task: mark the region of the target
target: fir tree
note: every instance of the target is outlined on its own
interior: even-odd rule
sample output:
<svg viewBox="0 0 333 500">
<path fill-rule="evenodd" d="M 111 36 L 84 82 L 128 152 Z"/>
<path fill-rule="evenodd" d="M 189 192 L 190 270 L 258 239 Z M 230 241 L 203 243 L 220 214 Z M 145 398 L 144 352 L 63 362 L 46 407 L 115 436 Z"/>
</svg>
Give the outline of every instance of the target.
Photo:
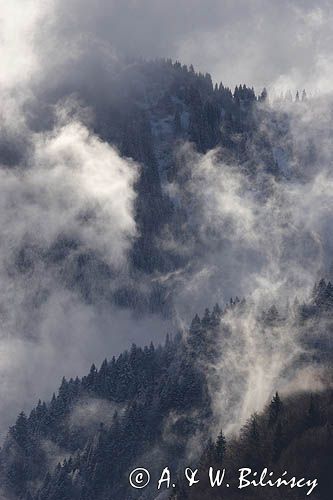
<svg viewBox="0 0 333 500">
<path fill-rule="evenodd" d="M 218 436 L 215 447 L 214 455 L 215 461 L 218 465 L 222 465 L 224 460 L 226 449 L 226 440 L 222 430 L 221 430 Z"/>
<path fill-rule="evenodd" d="M 269 425 L 271 425 L 275 424 L 281 412 L 282 408 L 282 403 L 280 398 L 278 392 L 276 392 L 269 406 Z"/>
</svg>

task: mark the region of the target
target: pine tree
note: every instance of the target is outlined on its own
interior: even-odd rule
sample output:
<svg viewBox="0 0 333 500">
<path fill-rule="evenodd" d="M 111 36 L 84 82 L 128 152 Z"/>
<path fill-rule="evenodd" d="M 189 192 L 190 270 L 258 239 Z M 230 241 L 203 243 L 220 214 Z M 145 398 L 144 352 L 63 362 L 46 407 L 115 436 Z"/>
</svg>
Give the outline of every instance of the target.
<svg viewBox="0 0 333 500">
<path fill-rule="evenodd" d="M 277 391 L 271 402 L 269 406 L 269 424 L 270 426 L 274 424 L 277 420 L 281 412 L 282 408 L 282 403 L 278 393 Z"/>
<path fill-rule="evenodd" d="M 222 311 L 219 305 L 216 303 L 213 309 L 213 311 L 211 315 L 211 323 L 212 327 L 217 327 L 220 323 L 222 315 Z"/>
<path fill-rule="evenodd" d="M 190 329 L 190 333 L 193 334 L 194 334 L 198 333 L 201 329 L 201 322 L 200 317 L 196 314 L 191 323 Z"/>
<path fill-rule="evenodd" d="M 202 319 L 202 325 L 204 328 L 208 328 L 210 326 L 211 318 L 210 312 L 208 308 L 206 308 L 204 314 L 204 315 Z"/>
<path fill-rule="evenodd" d="M 316 401 L 313 395 L 311 395 L 310 400 L 308 411 L 306 415 L 305 422 L 306 427 L 308 428 L 312 428 L 318 426 L 320 422 L 320 412 Z"/>
<path fill-rule="evenodd" d="M 266 88 L 264 88 L 261 93 L 259 99 L 260 102 L 266 102 L 268 99 L 268 93 Z"/>
<path fill-rule="evenodd" d="M 222 430 L 221 430 L 218 436 L 215 447 L 214 455 L 215 461 L 218 465 L 222 465 L 222 464 L 224 460 L 226 448 L 226 440 Z"/>
<path fill-rule="evenodd" d="M 258 419 L 258 415 L 255 413 L 249 420 L 245 426 L 242 432 L 243 436 L 244 449 L 245 455 L 245 459 L 248 463 L 250 467 L 250 465 L 254 467 L 260 467 L 261 463 L 261 440 Z"/>
<path fill-rule="evenodd" d="M 19 415 L 15 424 L 10 430 L 10 433 L 20 447 L 26 449 L 28 441 L 29 430 L 28 429 L 28 420 L 24 412 L 22 411 Z"/>
<path fill-rule="evenodd" d="M 314 287 L 312 294 L 312 298 L 314 303 L 317 307 L 321 308 L 325 305 L 327 298 L 327 285 L 325 280 L 321 279 Z"/>
</svg>

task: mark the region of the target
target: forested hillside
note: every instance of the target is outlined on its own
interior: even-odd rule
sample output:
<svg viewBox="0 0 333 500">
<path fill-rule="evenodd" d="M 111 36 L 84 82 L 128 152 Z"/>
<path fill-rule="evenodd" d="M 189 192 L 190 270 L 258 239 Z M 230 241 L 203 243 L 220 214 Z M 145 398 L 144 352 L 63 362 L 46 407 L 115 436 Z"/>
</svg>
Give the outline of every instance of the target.
<svg viewBox="0 0 333 500">
<path fill-rule="evenodd" d="M 279 488 L 270 486 L 251 486 L 244 490 L 239 491 L 239 469 L 245 467 L 257 472 L 257 477 L 252 475 L 247 479 L 259 481 L 261 471 L 267 468 L 269 475 L 272 470 L 273 476 L 267 477 L 263 484 L 270 478 L 273 482 L 287 470 L 288 475 L 284 476 L 288 482 L 293 476 L 297 478 L 317 479 L 318 485 L 311 491 L 310 496 L 326 500 L 331 499 L 331 469 L 333 445 L 332 426 L 333 420 L 332 389 L 318 394 L 303 393 L 282 400 L 277 392 L 263 413 L 253 415 L 242 428 L 239 437 L 228 441 L 220 433 L 215 442 L 209 441 L 200 461 L 200 483 L 195 487 L 189 488 L 183 480 L 172 498 L 200 500 L 220 498 L 237 499 L 277 499 L 286 498 L 294 499 L 306 497 L 310 488 L 294 489 L 283 486 Z M 216 486 L 212 488 L 209 479 L 209 467 L 219 470 L 225 468 L 228 474 L 229 488 Z"/>
<path fill-rule="evenodd" d="M 38 402 L 31 412 L 21 412 L 3 443 L 0 458 L 1 495 L 10 500 L 107 500 L 154 499 L 158 493 L 152 483 L 143 493 L 128 486 L 128 473 L 137 466 L 147 466 L 155 478 L 166 464 L 178 475 L 184 465 L 226 463 L 232 470 L 240 460 L 292 467 L 302 454 L 299 471 L 313 451 L 319 460 L 314 464 L 309 460 L 309 473 L 320 474 L 322 485 L 318 498 L 327 500 L 327 455 L 331 450 L 331 381 L 333 310 L 331 219 L 331 184 L 327 169 L 332 122 L 322 111 L 328 103 L 308 100 L 305 91 L 294 98 L 288 94 L 271 104 L 265 88 L 259 95 L 243 84 L 231 90 L 189 67 L 165 59 L 152 62 L 123 62 L 109 75 L 103 75 L 103 85 L 92 88 L 87 80 L 77 89 L 50 84 L 42 96 L 44 124 L 39 123 L 38 107 L 31 106 L 29 118 L 37 142 L 34 160 L 25 160 L 27 146 L 14 141 L 1 144 L 1 158 L 6 170 L 9 194 L 19 171 L 27 177 L 27 189 L 21 197 L 28 202 L 28 221 L 10 244 L 3 274 L 7 289 L 3 310 L 4 325 L 31 346 L 45 345 L 38 360 L 43 364 L 55 342 L 44 335 L 57 326 L 64 344 L 87 357 L 98 339 L 105 346 L 110 335 L 121 341 L 122 332 L 136 332 L 138 322 L 153 343 L 142 348 L 139 341 L 117 357 L 103 347 L 106 358 L 98 369 L 98 358 L 86 377 L 65 365 L 72 378 L 64 378 L 57 394 Z M 192 493 L 180 480 L 176 498 L 214 498 L 215 493 L 207 493 L 204 482 Z M 19 298 L 18 317 L 10 315 L 11 297 Z M 73 183 L 61 190 L 68 168 L 74 171 Z M 280 394 L 260 416 L 250 414 L 265 407 L 277 390 Z M 114 177 L 123 197 L 107 191 Z M 170 332 L 162 344 L 162 324 Z M 61 191 L 47 203 L 46 193 Z M 34 218 L 43 206 L 43 218 Z M 306 395 L 312 388 L 321 394 Z M 104 154 L 109 162 L 104 173 Z M 218 301 L 211 311 L 205 306 Z M 86 170 L 76 178 L 82 164 Z M 51 226 L 62 217 L 59 227 Z"/>
<path fill-rule="evenodd" d="M 138 235 L 131 250 L 129 273 L 119 277 L 113 268 L 87 249 L 71 234 L 63 234 L 47 249 L 40 249 L 26 245 L 18 254 L 16 264 L 21 272 L 29 272 L 37 251 L 48 267 L 55 270 L 61 283 L 71 289 L 76 289 L 86 301 L 109 300 L 119 306 L 139 311 L 160 312 L 169 315 L 174 310 L 172 286 L 163 280 L 150 278 L 191 268 L 195 254 L 203 252 L 207 242 L 198 240 L 198 228 L 193 220 L 196 216 L 188 191 L 189 173 L 185 168 L 187 154 L 180 146 L 185 143 L 191 143 L 197 152 L 203 154 L 217 148 L 217 158 L 227 165 L 235 165 L 256 184 L 300 175 L 298 168 L 291 172 L 291 165 L 299 161 L 297 147 L 289 133 L 290 117 L 283 107 L 280 111 L 266 109 L 267 91 L 256 96 L 254 90 L 242 84 L 232 90 L 220 84 L 213 84 L 210 74 L 196 73 L 193 68 L 169 61 L 160 60 L 153 62 L 133 62 L 121 65 L 108 77 L 103 74 L 101 78 L 109 78 L 108 88 L 90 88 L 89 81 L 82 82 L 79 91 L 80 106 L 93 108 L 93 131 L 103 140 L 117 147 L 122 155 L 138 162 L 140 173 L 136 186 L 135 218 Z M 47 92 L 41 99 L 57 104 L 64 88 L 53 87 L 51 82 Z M 18 144 L 10 144 L 0 154 L 10 166 L 19 153 L 14 151 Z M 48 115 L 49 128 L 55 125 L 57 118 L 49 106 L 45 111 Z M 68 113 L 76 119 L 76 104 L 70 101 Z M 284 104 L 292 108 L 303 103 L 290 102 L 288 95 Z M 77 94 L 77 89 L 69 87 L 66 91 L 68 95 Z M 191 242 L 192 249 L 183 250 Z M 268 174 L 265 181 L 262 174 Z"/>
<path fill-rule="evenodd" d="M 299 0 L 167 0 L 0 0 L 0 500 L 261 500 L 327 500 L 332 497 L 333 415 L 333 67 L 332 44 L 333 2 Z M 224 476 L 221 487 L 212 487 L 210 475 L 215 468 Z M 243 470 L 251 480 L 242 488 L 237 486 Z"/>
<path fill-rule="evenodd" d="M 215 378 L 212 390 L 210 377 L 212 368 L 216 370 L 228 354 L 224 343 L 240 332 L 230 332 L 229 315 L 244 316 L 252 306 L 237 298 L 222 309 L 216 304 L 211 313 L 207 308 L 202 318 L 195 316 L 188 330 L 167 338 L 163 345 L 142 348 L 134 345 L 115 359 L 105 360 L 98 370 L 94 364 L 86 377 L 67 380 L 63 379 L 57 395 L 47 402 L 40 401 L 27 417 L 23 411 L 11 428 L 1 451 L 1 483 L 5 494 L 13 494 L 18 498 L 42 500 L 124 498 L 141 498 L 140 490 L 135 490 L 128 485 L 128 473 L 137 466 L 146 466 L 156 479 L 166 464 L 177 474 L 185 464 L 200 466 L 203 472 L 206 466 L 225 465 L 234 472 L 238 466 L 267 466 L 311 473 L 321 479 L 322 494 L 318 498 L 328 499 L 329 466 L 332 449 L 332 390 L 317 394 L 300 393 L 282 400 L 276 395 L 264 414 L 252 416 L 240 433 L 240 440 L 234 437 L 226 443 L 222 434 L 214 445 L 212 432 L 221 422 L 213 401 L 220 391 Z M 281 323 L 292 322 L 299 332 L 298 344 L 301 348 L 289 374 L 292 378 L 301 367 L 327 366 L 322 376 L 323 389 L 330 382 L 333 352 L 331 332 L 333 315 L 332 302 L 333 296 L 331 284 L 322 280 L 315 288 L 308 303 L 294 306 L 289 317 L 282 317 L 274 305 L 257 319 L 263 344 L 268 330 L 281 328 Z M 178 498 L 215 498 L 204 480 L 192 495 L 180 479 Z M 222 402 L 219 411 L 226 418 L 230 411 L 230 402 Z M 311 333 L 313 318 L 318 326 L 325 325 L 325 333 Z M 156 484 L 145 491 L 147 498 L 155 498 Z M 235 392 L 228 397 L 234 397 L 235 408 L 244 394 Z"/>
</svg>

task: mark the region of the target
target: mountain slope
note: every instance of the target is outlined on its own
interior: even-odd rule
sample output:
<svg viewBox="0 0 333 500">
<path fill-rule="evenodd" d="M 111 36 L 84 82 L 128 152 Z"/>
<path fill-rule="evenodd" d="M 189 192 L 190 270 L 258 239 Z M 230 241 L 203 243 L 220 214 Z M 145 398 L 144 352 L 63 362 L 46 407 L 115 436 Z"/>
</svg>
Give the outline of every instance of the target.
<svg viewBox="0 0 333 500">
<path fill-rule="evenodd" d="M 202 319 L 196 315 L 188 332 L 176 335 L 173 340 L 168 337 L 164 346 L 139 348 L 135 346 L 109 362 L 105 360 L 98 371 L 93 364 L 88 375 L 80 379 L 63 380 L 57 395 L 48 404 L 40 401 L 27 418 L 22 412 L 11 429 L 1 452 L 1 483 L 8 495 L 12 493 L 18 497 L 44 500 L 117 498 L 122 499 L 137 498 L 136 492 L 128 486 L 128 474 L 132 468 L 146 466 L 155 478 L 167 463 L 177 473 L 184 463 L 204 463 L 200 455 L 206 448 L 213 428 L 220 423 L 214 402 L 219 393 L 218 376 L 211 381 L 212 371 L 227 362 L 227 345 L 230 341 L 230 335 L 235 336 L 236 345 L 242 341 L 236 338 L 241 332 L 230 332 L 228 324 L 230 315 L 242 317 L 251 306 L 236 299 L 222 311 L 217 305 L 211 314 L 207 309 Z M 332 361 L 331 337 L 326 326 L 332 323 L 332 298 L 331 285 L 322 280 L 314 289 L 314 295 L 308 303 L 299 305 L 293 316 L 299 330 L 299 344 L 303 349 L 293 363 L 289 378 L 302 367 L 329 366 Z M 274 305 L 257 320 L 263 340 L 267 329 L 277 331 L 288 318 L 282 318 Z M 283 414 L 284 430 L 292 435 L 299 417 L 293 414 L 300 401 L 306 406 L 308 401 L 303 395 L 300 400 L 291 398 L 288 411 Z M 233 381 L 228 398 L 234 401 L 234 410 L 225 403 L 224 416 L 231 415 L 244 396 L 241 383 Z M 323 417 L 318 420 L 323 432 L 330 414 L 331 397 L 321 399 Z M 315 317 L 317 325 L 326 325 L 317 340 L 313 342 L 311 322 Z M 277 429 L 277 419 L 272 430 L 265 427 L 265 439 L 272 440 Z M 298 447 L 289 450 L 288 460 L 293 460 Z M 145 492 L 148 498 L 154 498 L 153 486 Z M 247 446 L 241 440 L 242 453 L 246 455 Z M 264 450 L 259 459 L 265 462 Z M 259 421 L 264 423 L 267 416 L 262 416 Z M 326 453 L 324 447 L 317 452 Z M 267 442 L 263 447 L 273 446 Z"/>
</svg>

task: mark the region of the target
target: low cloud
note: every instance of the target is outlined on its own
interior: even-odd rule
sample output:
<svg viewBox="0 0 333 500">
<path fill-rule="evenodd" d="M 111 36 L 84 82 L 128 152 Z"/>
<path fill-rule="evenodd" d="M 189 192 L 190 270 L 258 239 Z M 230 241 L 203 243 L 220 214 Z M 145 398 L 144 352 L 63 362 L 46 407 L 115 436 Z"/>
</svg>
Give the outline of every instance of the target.
<svg viewBox="0 0 333 500">
<path fill-rule="evenodd" d="M 68 425 L 72 428 L 80 428 L 83 432 L 87 432 L 93 435 L 99 428 L 101 423 L 111 426 L 115 412 L 121 413 L 123 408 L 122 405 L 106 400 L 94 398 L 85 398 L 78 401 L 71 412 Z"/>
<path fill-rule="evenodd" d="M 260 157 L 253 159 L 257 169 L 251 175 L 239 166 L 231 163 L 223 150 L 211 151 L 203 156 L 186 143 L 180 150 L 181 166 L 180 177 L 185 180 L 185 186 L 174 184 L 171 190 L 189 214 L 188 233 L 194 237 L 189 239 L 189 253 L 196 256 L 181 274 L 168 277 L 178 292 L 176 304 L 180 317 L 187 317 L 189 304 L 201 315 L 210 296 L 211 306 L 216 300 L 223 306 L 232 297 L 246 297 L 247 306 L 231 308 L 223 318 L 220 331 L 215 340 L 222 350 L 219 362 L 203 367 L 208 376 L 218 424 L 228 432 L 236 431 L 252 412 L 261 410 L 276 390 L 292 387 L 298 391 L 297 372 L 300 367 L 307 375 L 307 389 L 311 386 L 310 380 L 313 373 L 313 390 L 318 389 L 318 369 L 308 360 L 302 368 L 299 361 L 303 350 L 301 336 L 303 331 L 294 316 L 293 303 L 296 297 L 300 302 L 309 300 L 315 282 L 324 277 L 331 278 L 333 242 L 331 233 L 333 197 L 333 179 L 331 170 L 332 146 L 329 140 L 331 99 L 315 99 L 299 106 L 273 105 L 261 125 L 270 136 L 274 148 L 283 152 L 284 164 L 280 165 L 281 157 L 277 157 L 278 178 L 268 174 Z M 291 144 L 286 141 L 286 135 L 277 133 L 276 123 L 281 125 L 283 119 L 289 126 L 288 134 Z M 277 318 L 266 323 L 265 317 L 273 303 L 277 308 Z M 327 336 L 327 325 L 324 321 L 316 326 L 317 332 Z"/>
<path fill-rule="evenodd" d="M 0 207 L 1 239 L 1 260 L 0 271 L 2 287 L 0 294 L 1 308 L 0 369 L 3 391 L 1 406 L 1 426 L 3 431 L 8 422 L 8 414 L 13 415 L 30 400 L 30 404 L 41 396 L 48 397 L 52 385 L 55 389 L 62 373 L 73 376 L 87 369 L 94 359 L 100 361 L 107 346 L 117 352 L 128 345 L 127 326 L 133 323 L 129 313 L 115 313 L 111 327 L 111 305 L 107 314 L 86 303 L 70 285 L 70 274 L 80 255 L 93 255 L 116 275 L 127 268 L 127 255 L 137 234 L 134 218 L 135 184 L 139 168 L 130 161 L 120 158 L 116 150 L 92 134 L 85 125 L 77 121 L 61 122 L 51 131 L 27 134 L 28 152 L 22 165 L 1 169 Z M 118 335 L 124 334 L 123 339 L 116 336 L 108 341 L 109 330 L 119 329 Z"/>
</svg>

